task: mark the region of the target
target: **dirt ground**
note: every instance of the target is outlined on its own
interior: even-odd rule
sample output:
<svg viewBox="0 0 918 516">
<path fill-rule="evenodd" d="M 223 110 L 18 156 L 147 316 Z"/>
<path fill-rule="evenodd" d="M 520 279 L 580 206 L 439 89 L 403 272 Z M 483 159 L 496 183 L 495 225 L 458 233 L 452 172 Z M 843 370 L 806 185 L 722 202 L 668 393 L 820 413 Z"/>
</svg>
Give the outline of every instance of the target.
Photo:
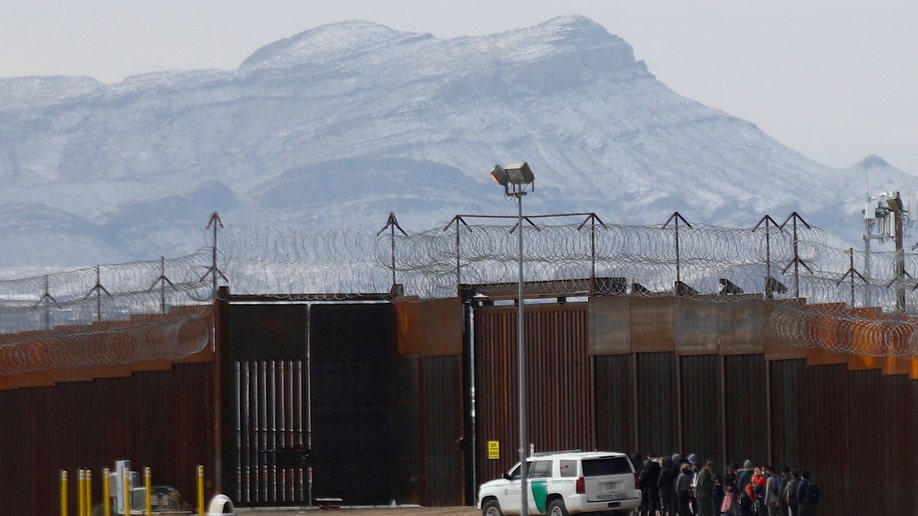
<svg viewBox="0 0 918 516">
<path fill-rule="evenodd" d="M 352 516 L 356 515 L 363 516 L 479 516 L 479 511 L 474 507 L 427 507 L 408 506 L 402 507 L 354 508 L 344 507 L 337 509 L 320 510 L 316 508 L 286 508 L 282 509 L 272 508 L 259 509 L 255 508 L 236 508 L 237 514 L 252 516 L 292 516 L 306 514 L 314 516 Z"/>
</svg>

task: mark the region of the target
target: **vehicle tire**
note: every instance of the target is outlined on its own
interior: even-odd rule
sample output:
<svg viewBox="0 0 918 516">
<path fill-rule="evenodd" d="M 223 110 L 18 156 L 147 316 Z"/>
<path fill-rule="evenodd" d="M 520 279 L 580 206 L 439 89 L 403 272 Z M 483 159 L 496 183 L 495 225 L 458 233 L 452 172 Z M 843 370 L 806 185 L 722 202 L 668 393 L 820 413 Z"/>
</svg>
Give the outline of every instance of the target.
<svg viewBox="0 0 918 516">
<path fill-rule="evenodd" d="M 504 516 L 500 507 L 500 503 L 495 499 L 489 499 L 482 507 L 482 516 Z"/>
<path fill-rule="evenodd" d="M 548 516 L 568 516 L 568 512 L 564 503 L 563 499 L 555 498 L 549 502 L 547 508 L 547 512 Z"/>
</svg>

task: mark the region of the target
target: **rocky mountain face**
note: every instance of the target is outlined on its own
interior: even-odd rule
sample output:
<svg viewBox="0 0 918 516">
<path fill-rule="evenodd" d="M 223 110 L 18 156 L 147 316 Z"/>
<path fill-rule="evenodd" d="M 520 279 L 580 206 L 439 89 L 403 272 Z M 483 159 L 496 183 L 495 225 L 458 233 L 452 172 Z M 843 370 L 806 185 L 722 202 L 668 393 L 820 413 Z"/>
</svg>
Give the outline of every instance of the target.
<svg viewBox="0 0 918 516">
<path fill-rule="evenodd" d="M 515 214 L 487 173 L 495 163 L 527 160 L 536 175 L 535 192 L 525 200 L 527 213 L 595 212 L 612 224 L 662 224 L 676 210 L 692 222 L 751 228 L 765 213 L 780 221 L 796 210 L 811 224 L 823 227 L 840 246 L 860 246 L 861 214 L 867 192 L 918 190 L 918 180 L 872 156 L 844 171 L 823 166 L 782 145 L 750 123 L 676 94 L 655 78 L 626 42 L 585 17 L 560 17 L 536 26 L 487 36 L 440 39 L 359 21 L 323 26 L 265 46 L 232 71 L 207 70 L 145 74 L 111 85 L 80 77 L 32 77 L 0 80 L 0 237 L 4 242 L 0 269 L 83 266 L 182 254 L 204 245 L 204 227 L 214 210 L 230 225 L 381 228 L 392 211 L 408 232 L 445 225 L 454 214 Z"/>
</svg>

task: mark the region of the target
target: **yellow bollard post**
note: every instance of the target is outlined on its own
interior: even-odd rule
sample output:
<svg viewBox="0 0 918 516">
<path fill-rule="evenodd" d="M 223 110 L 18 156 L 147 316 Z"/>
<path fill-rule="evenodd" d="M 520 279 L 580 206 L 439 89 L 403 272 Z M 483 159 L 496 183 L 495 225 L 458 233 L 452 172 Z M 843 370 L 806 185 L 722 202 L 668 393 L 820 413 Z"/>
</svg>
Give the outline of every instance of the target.
<svg viewBox="0 0 918 516">
<path fill-rule="evenodd" d="M 81 468 L 78 471 L 78 484 L 77 489 L 78 493 L 78 516 L 85 516 L 85 470 Z"/>
<path fill-rule="evenodd" d="M 132 511 L 131 506 L 131 476 L 129 468 L 124 468 L 123 490 L 124 500 L 124 514 L 127 515 L 131 514 Z"/>
<path fill-rule="evenodd" d="M 85 494 L 84 498 L 85 502 L 85 516 L 91 516 L 92 510 L 92 472 L 90 468 L 85 471 Z"/>
<path fill-rule="evenodd" d="M 152 504 L 151 497 L 152 493 L 151 476 L 151 467 L 145 467 L 144 473 L 145 481 L 145 493 L 146 515 L 151 516 L 152 514 Z"/>
<path fill-rule="evenodd" d="M 67 495 L 67 490 L 68 476 L 66 470 L 60 470 L 60 516 L 68 516 Z"/>
<path fill-rule="evenodd" d="M 110 471 L 108 467 L 103 468 L 102 477 L 103 499 L 103 504 L 104 516 L 111 516 L 110 485 Z"/>
<path fill-rule="evenodd" d="M 204 499 L 204 465 L 197 465 L 197 484 L 198 506 L 198 510 L 199 516 L 204 516 L 204 508 L 205 504 Z"/>
</svg>

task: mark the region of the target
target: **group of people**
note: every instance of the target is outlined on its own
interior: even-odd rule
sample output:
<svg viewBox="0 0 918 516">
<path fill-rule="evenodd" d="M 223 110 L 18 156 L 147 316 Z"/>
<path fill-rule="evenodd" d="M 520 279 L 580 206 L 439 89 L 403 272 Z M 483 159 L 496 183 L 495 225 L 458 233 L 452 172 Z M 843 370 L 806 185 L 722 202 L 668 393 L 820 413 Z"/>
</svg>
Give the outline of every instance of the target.
<svg viewBox="0 0 918 516">
<path fill-rule="evenodd" d="M 694 453 L 684 457 L 677 453 L 669 457 L 657 457 L 650 453 L 646 458 L 637 453 L 631 457 L 640 481 L 643 498 L 638 514 L 642 516 L 815 516 L 820 502 L 819 486 L 808 471 L 800 471 L 785 467 L 779 473 L 772 465 L 756 466 L 747 459 L 741 468 L 736 464 L 729 464 L 721 475 L 714 462 L 708 461 L 702 466 L 698 457 Z"/>
</svg>

